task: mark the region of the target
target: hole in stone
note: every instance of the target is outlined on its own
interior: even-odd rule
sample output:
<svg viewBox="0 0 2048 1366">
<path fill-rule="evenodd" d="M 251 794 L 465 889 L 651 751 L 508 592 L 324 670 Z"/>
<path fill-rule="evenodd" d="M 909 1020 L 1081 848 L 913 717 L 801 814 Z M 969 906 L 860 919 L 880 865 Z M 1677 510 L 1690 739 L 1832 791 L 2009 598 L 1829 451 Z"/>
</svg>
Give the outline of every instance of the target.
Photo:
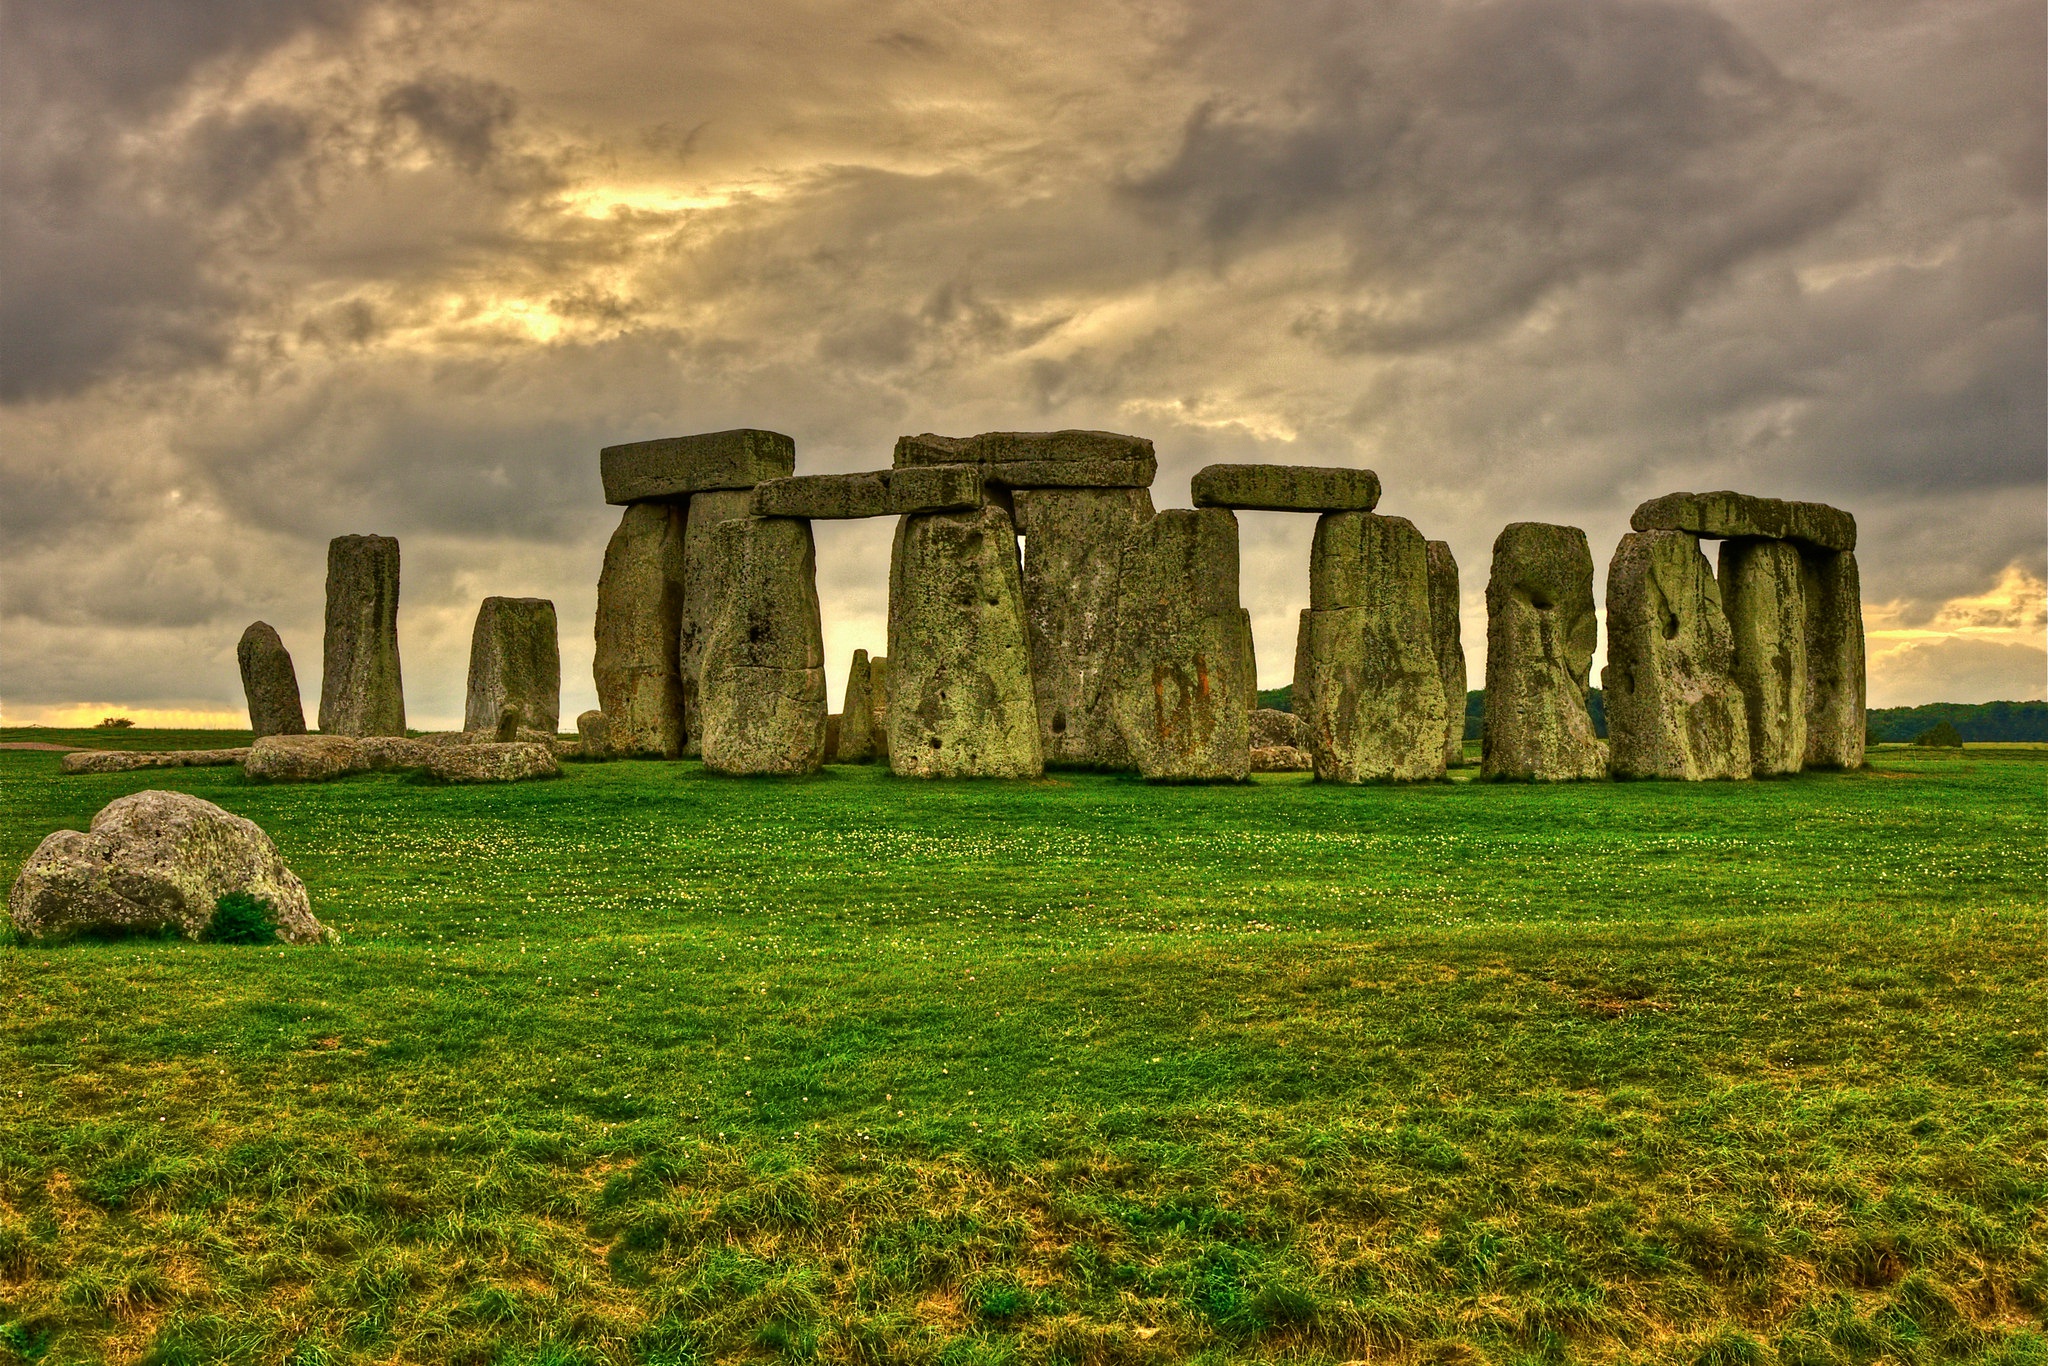
<svg viewBox="0 0 2048 1366">
<path fill-rule="evenodd" d="M 1666 640 L 1675 639 L 1679 632 L 1680 624 L 1676 614 L 1667 610 L 1663 613 L 1662 626 L 1662 634 Z"/>
<path fill-rule="evenodd" d="M 1064 734 L 1067 724 L 1063 710 L 1056 711 L 1050 725 L 1050 730 L 1055 734 Z"/>
<path fill-rule="evenodd" d="M 928 743 L 931 749 L 936 750 L 940 749 L 942 745 L 941 739 L 935 736 L 930 738 Z"/>
<path fill-rule="evenodd" d="M 1549 611 L 1553 609 L 1554 603 L 1547 595 L 1537 590 L 1531 590 L 1529 596 L 1530 603 L 1538 611 Z"/>
</svg>

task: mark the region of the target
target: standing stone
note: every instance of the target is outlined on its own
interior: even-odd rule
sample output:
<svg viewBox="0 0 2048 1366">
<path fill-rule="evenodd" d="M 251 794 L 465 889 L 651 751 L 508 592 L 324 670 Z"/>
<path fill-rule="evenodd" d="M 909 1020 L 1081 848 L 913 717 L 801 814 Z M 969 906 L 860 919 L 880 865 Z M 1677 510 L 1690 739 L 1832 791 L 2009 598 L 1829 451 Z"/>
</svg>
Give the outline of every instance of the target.
<svg viewBox="0 0 2048 1366">
<path fill-rule="evenodd" d="M 322 685 L 319 718 L 322 733 L 356 736 L 402 736 L 406 729 L 396 625 L 399 593 L 400 547 L 396 538 L 372 535 L 346 535 L 329 542 Z"/>
<path fill-rule="evenodd" d="M 301 697 L 293 663 L 275 628 L 259 620 L 247 627 L 237 646 L 237 657 L 254 736 L 306 733 Z"/>
<path fill-rule="evenodd" d="M 893 772 L 910 777 L 1037 777 L 1043 772 L 1043 753 L 1033 690 L 1021 575 L 1013 520 L 1002 507 L 993 505 L 976 511 L 907 516 L 898 523 L 891 565 L 889 635 L 888 751 Z"/>
<path fill-rule="evenodd" d="M 1169 781 L 1243 780 L 1249 772 L 1249 716 L 1256 694 L 1244 612 L 1240 605 L 1238 524 L 1229 509 L 1167 509 L 1141 525 L 1124 551 L 1116 611 L 1117 643 L 1108 677 L 1111 714 L 1139 772 L 1149 779 Z"/>
<path fill-rule="evenodd" d="M 1607 578 L 1608 660 L 1601 677 L 1609 732 L 1610 770 L 1616 778 L 1743 779 L 1751 775 L 1750 732 L 1742 693 L 1733 676 L 1734 644 L 1720 589 L 1694 534 L 1663 529 L 1625 534 L 1615 552 Z"/>
<path fill-rule="evenodd" d="M 1734 537 L 1720 543 L 1718 585 L 1733 635 L 1733 678 L 1744 696 L 1752 771 L 1758 776 L 1796 773 L 1803 767 L 1806 749 L 1808 687 L 1801 555 L 1789 541 Z"/>
<path fill-rule="evenodd" d="M 876 760 L 886 762 L 889 757 L 889 741 L 888 723 L 890 687 L 889 659 L 885 656 L 871 658 L 869 662 L 869 698 L 873 714 L 872 733 L 873 755 Z"/>
<path fill-rule="evenodd" d="M 1042 746 L 1047 766 L 1130 768 L 1131 757 L 1110 713 L 1106 683 L 1116 639 L 1116 606 L 1123 549 L 1154 512 L 1148 490 L 1136 489 L 1023 489 L 1014 494 L 1018 530 L 1024 535 L 1023 592 L 1029 630 L 1032 674 Z"/>
<path fill-rule="evenodd" d="M 508 707 L 519 710 L 519 724 L 554 736 L 559 726 L 560 660 L 556 613 L 553 603 L 546 599 L 489 597 L 482 602 L 473 630 L 464 730 L 481 731 L 495 727 Z"/>
<path fill-rule="evenodd" d="M 1445 765 L 1445 691 L 1434 645 L 1427 542 L 1408 519 L 1351 511 L 1325 514 L 1318 521 L 1311 557 L 1311 606 L 1301 617 L 1292 697 L 1319 780 L 1355 783 L 1371 780 L 1415 780 L 1442 776 Z"/>
<path fill-rule="evenodd" d="M 678 638 L 683 600 L 684 508 L 669 503 L 641 503 L 628 506 L 608 545 L 598 589 L 593 670 L 600 707 L 607 720 L 613 754 L 674 757 L 682 751 L 683 699 L 678 667 Z"/>
<path fill-rule="evenodd" d="M 713 552 L 722 569 L 718 612 L 705 644 L 701 678 L 702 756 L 708 769 L 735 775 L 784 775 L 816 772 L 823 763 L 827 710 L 820 611 L 815 584 L 815 554 L 810 522 L 798 518 L 748 518 L 722 521 L 713 534 Z"/>
<path fill-rule="evenodd" d="M 871 663 L 866 650 L 855 650 L 843 700 L 836 752 L 837 761 L 848 763 L 868 763 L 875 758 L 875 717 L 871 694 Z"/>
<path fill-rule="evenodd" d="M 1432 640 L 1445 700 L 1444 762 L 1447 769 L 1463 765 L 1463 740 L 1468 679 L 1467 663 L 1462 643 L 1461 608 L 1458 566 L 1446 541 L 1427 541 L 1427 559 Z"/>
<path fill-rule="evenodd" d="M 683 753 L 692 756 L 700 755 L 703 726 L 701 714 L 701 675 L 705 648 L 718 613 L 724 566 L 720 562 L 716 532 L 722 522 L 748 517 L 753 492 L 743 489 L 697 492 L 689 501 L 682 555 L 682 598 L 678 632 L 678 671 L 681 682 Z"/>
<path fill-rule="evenodd" d="M 576 722 L 578 737 L 577 755 L 588 760 L 610 757 L 611 747 L 608 722 L 602 710 L 591 709 L 579 714 Z"/>
<path fill-rule="evenodd" d="M 1593 567 L 1585 532 L 1573 527 L 1526 522 L 1509 524 L 1496 539 L 1487 591 L 1488 631 L 1485 714 L 1482 741 L 1483 779 L 1552 781 L 1597 778 L 1606 773 L 1605 745 L 1596 737 L 1586 703 L 1589 670 L 1598 630 L 1592 589 Z"/>
<path fill-rule="evenodd" d="M 1859 572 L 1853 551 L 1806 550 L 1802 557 L 1808 687 L 1805 767 L 1812 769 L 1855 769 L 1865 762 L 1866 726 L 1866 661 Z"/>
</svg>

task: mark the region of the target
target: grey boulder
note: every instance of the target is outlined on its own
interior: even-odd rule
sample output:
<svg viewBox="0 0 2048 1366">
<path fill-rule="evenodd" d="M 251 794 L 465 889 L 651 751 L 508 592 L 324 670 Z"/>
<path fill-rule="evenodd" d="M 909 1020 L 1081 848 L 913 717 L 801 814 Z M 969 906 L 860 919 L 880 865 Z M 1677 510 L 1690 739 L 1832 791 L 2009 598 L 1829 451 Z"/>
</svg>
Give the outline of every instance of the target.
<svg viewBox="0 0 2048 1366">
<path fill-rule="evenodd" d="M 559 776 L 560 770 L 551 745 L 541 743 L 518 741 L 506 743 L 494 741 L 437 747 L 423 767 L 434 778 L 451 783 L 498 783 Z"/>
</svg>

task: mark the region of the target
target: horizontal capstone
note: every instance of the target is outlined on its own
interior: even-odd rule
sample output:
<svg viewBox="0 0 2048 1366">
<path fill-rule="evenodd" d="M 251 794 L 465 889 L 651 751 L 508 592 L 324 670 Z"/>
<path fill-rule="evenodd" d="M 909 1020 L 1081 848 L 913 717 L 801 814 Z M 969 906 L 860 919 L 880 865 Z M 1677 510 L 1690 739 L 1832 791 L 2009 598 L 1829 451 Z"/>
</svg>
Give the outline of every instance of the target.
<svg viewBox="0 0 2048 1366">
<path fill-rule="evenodd" d="M 1192 500 L 1197 507 L 1225 507 L 1246 510 L 1310 512 L 1372 511 L 1381 493 L 1379 477 L 1373 470 L 1339 467 L 1244 464 L 1217 464 L 1200 469 L 1191 482 Z"/>
<path fill-rule="evenodd" d="M 762 481 L 792 475 L 795 456 L 793 439 L 780 433 L 754 429 L 734 430 L 629 443 L 602 448 L 600 459 L 606 502 L 616 505 L 679 497 L 710 490 L 751 488 Z"/>
</svg>

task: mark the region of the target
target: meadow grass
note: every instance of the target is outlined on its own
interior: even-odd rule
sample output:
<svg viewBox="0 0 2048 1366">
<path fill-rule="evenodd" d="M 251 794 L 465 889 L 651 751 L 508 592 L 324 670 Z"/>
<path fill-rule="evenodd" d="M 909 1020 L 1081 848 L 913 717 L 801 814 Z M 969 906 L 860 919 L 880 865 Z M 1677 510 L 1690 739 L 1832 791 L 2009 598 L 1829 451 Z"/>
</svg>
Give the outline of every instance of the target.
<svg viewBox="0 0 2048 1366">
<path fill-rule="evenodd" d="M 1854 1362 L 2048 1358 L 2048 751 L 1975 747 L 1958 756 L 1879 750 L 1870 770 L 1757 783 L 1325 788 L 1288 774 L 1239 787 L 1178 788 L 1072 773 L 1029 784 L 919 783 L 847 766 L 801 783 L 722 780 L 691 764 L 571 764 L 560 781 L 477 789 L 372 774 L 321 786 L 260 786 L 230 768 L 59 778 L 55 754 L 0 752 L 0 874 L 116 796 L 152 787 L 195 792 L 263 825 L 344 940 L 320 949 L 151 942 L 0 945 L 0 1360 L 295 1363 L 1104 1362 L 1263 1360 Z"/>
</svg>

